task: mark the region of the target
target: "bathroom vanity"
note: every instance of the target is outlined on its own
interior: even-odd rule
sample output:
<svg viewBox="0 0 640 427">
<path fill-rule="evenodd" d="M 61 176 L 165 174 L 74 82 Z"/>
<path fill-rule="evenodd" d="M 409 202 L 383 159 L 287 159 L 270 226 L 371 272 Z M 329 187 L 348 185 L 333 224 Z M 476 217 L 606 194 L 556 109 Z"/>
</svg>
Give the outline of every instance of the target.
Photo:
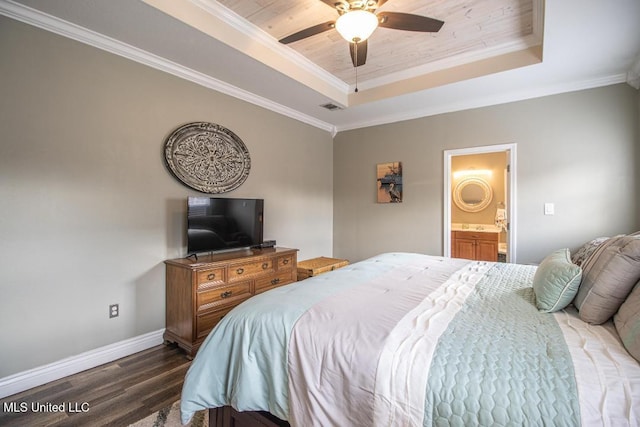
<svg viewBox="0 0 640 427">
<path fill-rule="evenodd" d="M 473 225 L 467 225 L 463 227 L 462 225 L 452 224 L 451 243 L 452 251 L 451 256 L 455 258 L 462 258 L 474 260 L 491 261 L 498 261 L 499 242 L 500 232 L 498 228 L 493 226 Z"/>
</svg>

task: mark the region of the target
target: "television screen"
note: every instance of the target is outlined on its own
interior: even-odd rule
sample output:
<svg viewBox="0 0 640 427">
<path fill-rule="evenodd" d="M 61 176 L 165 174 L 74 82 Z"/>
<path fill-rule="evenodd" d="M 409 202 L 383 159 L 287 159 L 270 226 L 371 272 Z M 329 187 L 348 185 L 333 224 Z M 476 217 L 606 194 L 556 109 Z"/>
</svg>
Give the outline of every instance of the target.
<svg viewBox="0 0 640 427">
<path fill-rule="evenodd" d="M 189 197 L 187 209 L 187 250 L 189 254 L 245 248 L 261 244 L 263 240 L 263 199 L 257 199 L 219 198 L 203 197 Z"/>
</svg>

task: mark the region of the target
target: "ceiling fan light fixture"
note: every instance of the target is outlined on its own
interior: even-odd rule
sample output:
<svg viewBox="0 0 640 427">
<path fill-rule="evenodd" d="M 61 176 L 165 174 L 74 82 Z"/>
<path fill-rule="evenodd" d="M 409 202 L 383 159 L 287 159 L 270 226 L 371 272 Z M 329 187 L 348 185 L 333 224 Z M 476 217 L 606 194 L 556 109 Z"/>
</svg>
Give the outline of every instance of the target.
<svg viewBox="0 0 640 427">
<path fill-rule="evenodd" d="M 335 23 L 336 29 L 344 39 L 351 43 L 364 41 L 369 38 L 378 25 L 378 19 L 376 15 L 371 12 L 364 10 L 352 10 L 340 16 Z"/>
</svg>

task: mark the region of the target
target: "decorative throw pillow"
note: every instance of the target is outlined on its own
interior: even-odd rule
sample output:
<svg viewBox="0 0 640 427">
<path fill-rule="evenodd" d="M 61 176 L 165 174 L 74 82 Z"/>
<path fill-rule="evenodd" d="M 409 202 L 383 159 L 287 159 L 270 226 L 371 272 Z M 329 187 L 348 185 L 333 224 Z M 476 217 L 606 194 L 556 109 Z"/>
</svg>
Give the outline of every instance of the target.
<svg viewBox="0 0 640 427">
<path fill-rule="evenodd" d="M 586 243 L 577 250 L 571 257 L 572 262 L 580 267 L 588 259 L 597 248 L 599 246 L 606 241 L 610 237 L 600 237 L 590 241 Z"/>
<path fill-rule="evenodd" d="M 640 280 L 625 301 L 621 306 L 618 312 L 614 317 L 614 323 L 617 330 L 625 347 L 632 356 L 640 362 Z"/>
<path fill-rule="evenodd" d="M 570 254 L 568 249 L 562 249 L 553 252 L 544 259 L 538 267 L 534 275 L 533 282 L 533 288 L 536 299 L 536 306 L 540 311 L 551 313 L 562 309 L 571 303 L 578 291 L 582 275 L 582 269 L 571 261 Z"/>
<path fill-rule="evenodd" d="M 588 323 L 601 324 L 611 318 L 617 311 L 631 291 L 636 282 L 640 279 L 640 235 L 613 237 L 601 244 L 587 261 L 582 266 L 583 270 L 582 281 L 575 299 L 574 304 L 579 311 L 580 318 Z"/>
</svg>

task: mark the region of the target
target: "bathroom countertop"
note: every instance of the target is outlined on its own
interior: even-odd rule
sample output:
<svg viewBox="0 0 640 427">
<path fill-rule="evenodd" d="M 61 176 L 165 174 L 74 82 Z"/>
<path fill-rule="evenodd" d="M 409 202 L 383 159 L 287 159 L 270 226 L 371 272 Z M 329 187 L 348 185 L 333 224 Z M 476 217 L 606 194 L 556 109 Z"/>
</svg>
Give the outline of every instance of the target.
<svg viewBox="0 0 640 427">
<path fill-rule="evenodd" d="M 451 231 L 470 231 L 492 233 L 498 233 L 502 231 L 501 229 L 493 224 L 473 224 L 451 223 Z"/>
</svg>

